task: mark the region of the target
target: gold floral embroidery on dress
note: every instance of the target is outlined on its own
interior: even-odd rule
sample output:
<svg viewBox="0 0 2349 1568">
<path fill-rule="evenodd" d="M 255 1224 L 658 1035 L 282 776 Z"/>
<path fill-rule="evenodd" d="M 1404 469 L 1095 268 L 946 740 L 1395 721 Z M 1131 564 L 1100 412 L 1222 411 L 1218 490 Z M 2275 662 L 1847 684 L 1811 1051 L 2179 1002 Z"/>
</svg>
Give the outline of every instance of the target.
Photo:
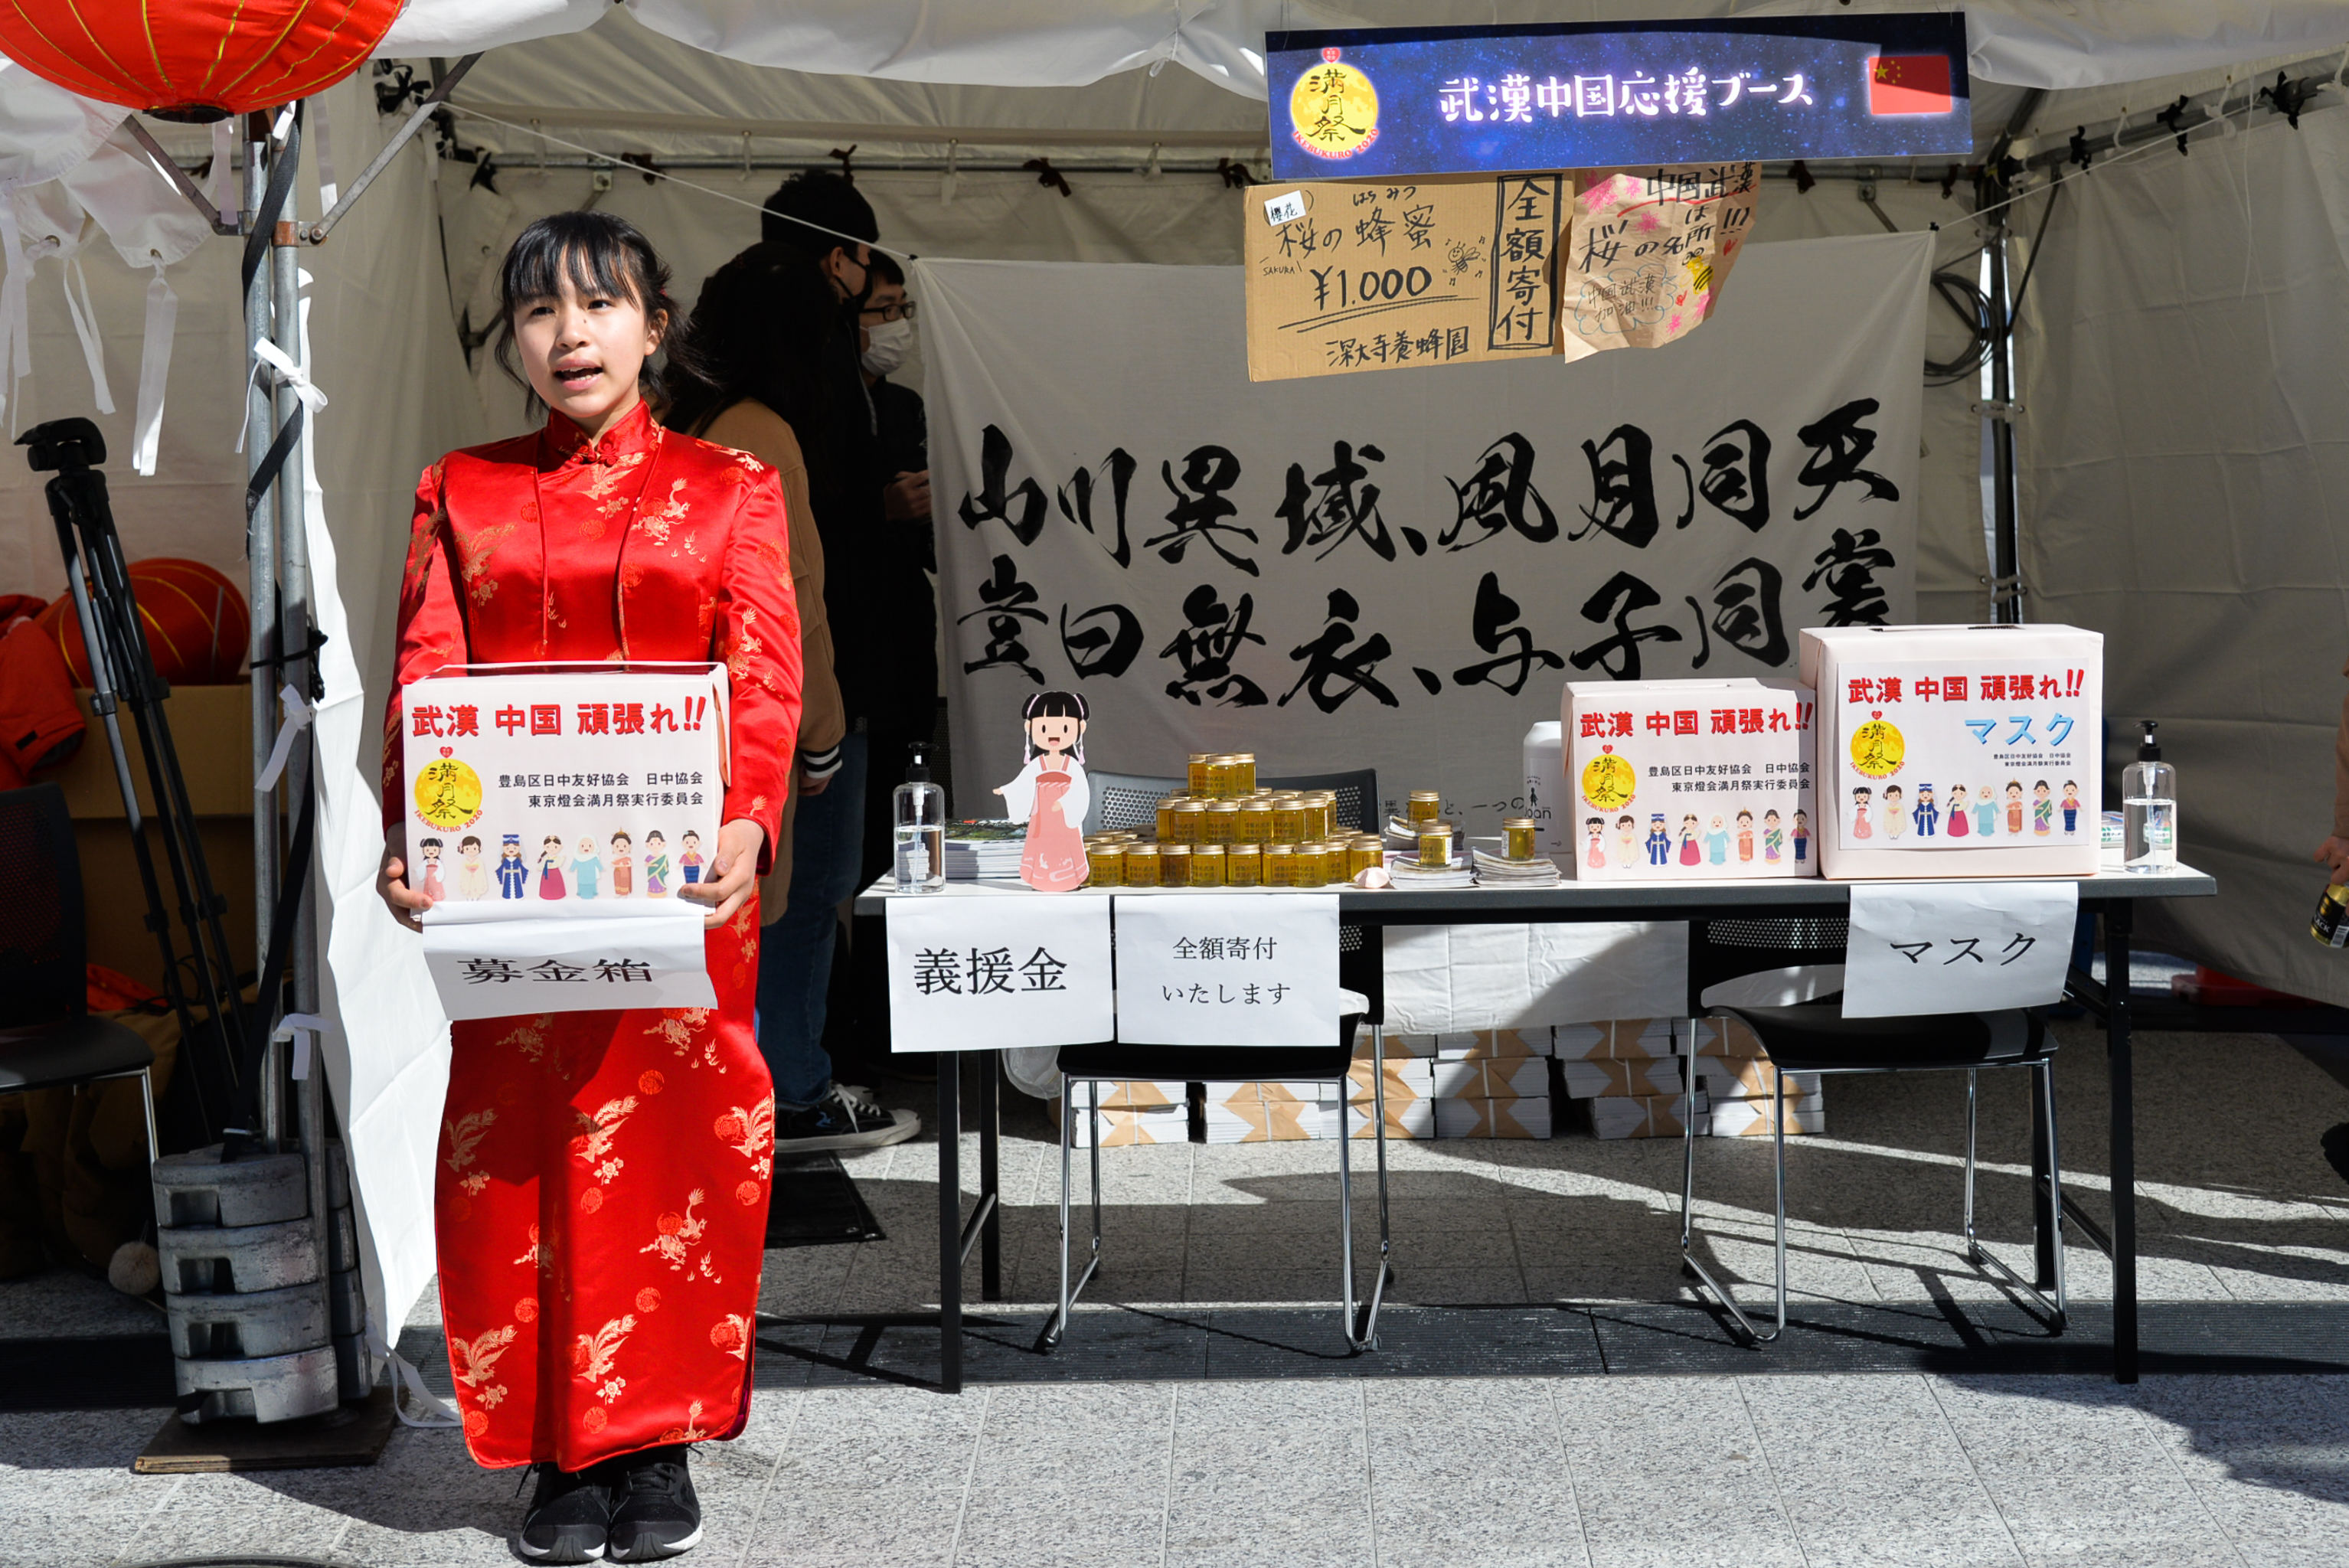
<svg viewBox="0 0 2349 1568">
<path fill-rule="evenodd" d="M 607 521 L 628 507 L 633 498 L 614 494 L 622 479 L 647 460 L 648 453 L 622 454 L 609 462 L 595 464 L 585 489 L 585 497 L 595 504 L 593 515 L 582 514 L 575 524 L 581 538 L 596 541 L 604 535 Z"/>
<path fill-rule="evenodd" d="M 713 1253 L 706 1250 L 696 1265 L 688 1268 L 688 1262 L 691 1247 L 702 1240 L 708 1226 L 708 1218 L 695 1214 L 695 1208 L 706 1200 L 706 1191 L 696 1187 L 688 1194 L 684 1212 L 665 1212 L 657 1218 L 653 1240 L 639 1249 L 640 1253 L 655 1253 L 677 1273 L 722 1284 L 722 1277 L 715 1269 Z M 657 1294 L 653 1292 L 652 1299 L 657 1304 Z"/>
<path fill-rule="evenodd" d="M 772 1167 L 771 1152 L 774 1130 L 774 1102 L 771 1094 L 750 1108 L 735 1107 L 716 1119 L 712 1129 L 719 1140 L 750 1160 L 752 1172 L 762 1181 L 771 1174 Z"/>
<path fill-rule="evenodd" d="M 485 1109 L 446 1121 L 445 1127 L 448 1147 L 444 1161 L 452 1175 L 462 1177 L 472 1161 L 476 1148 L 496 1119 L 495 1109 Z"/>
<path fill-rule="evenodd" d="M 436 476 L 435 487 L 436 498 L 434 509 L 429 517 L 413 531 L 404 576 L 404 589 L 407 593 L 419 598 L 429 575 L 430 563 L 439 545 L 439 536 L 448 521 L 445 502 L 437 499 L 439 487 Z"/>
<path fill-rule="evenodd" d="M 693 1008 L 666 1011 L 647 1028 L 645 1034 L 671 1045 L 677 1057 L 687 1058 L 691 1065 L 710 1065 L 722 1075 L 727 1070 L 719 1057 L 715 1034 L 707 1028 L 712 1009 Z M 701 1046 L 701 1060 L 692 1060 L 697 1042 Z"/>
<path fill-rule="evenodd" d="M 608 1186 L 624 1167 L 625 1161 L 611 1153 L 616 1132 L 639 1105 L 635 1096 L 607 1100 L 591 1117 L 574 1109 L 574 1117 L 585 1130 L 570 1140 L 569 1154 L 586 1162 L 600 1182 Z"/>
<path fill-rule="evenodd" d="M 626 1381 L 614 1374 L 618 1351 L 637 1326 L 635 1315 L 629 1315 L 609 1320 L 593 1335 L 580 1335 L 574 1345 L 573 1375 L 598 1385 L 595 1392 L 608 1405 L 617 1400 L 625 1390 Z"/>
<path fill-rule="evenodd" d="M 671 530 L 685 521 L 691 504 L 682 496 L 688 481 L 682 477 L 672 481 L 668 497 L 657 511 L 647 509 L 637 524 L 657 544 L 669 543 Z"/>
<path fill-rule="evenodd" d="M 543 1274 L 552 1273 L 554 1262 L 554 1246 L 552 1242 L 543 1241 L 540 1225 L 533 1222 L 527 1226 L 528 1244 L 523 1253 L 511 1261 L 516 1265 L 533 1265 Z"/>
<path fill-rule="evenodd" d="M 704 1401 L 696 1398 L 690 1403 L 685 1424 L 670 1428 L 663 1432 L 660 1440 L 663 1444 L 705 1440 L 711 1436 L 711 1432 L 698 1424 L 705 1409 Z"/>
<path fill-rule="evenodd" d="M 725 1314 L 710 1327 L 709 1337 L 713 1347 L 747 1362 L 754 1318 L 747 1315 Z"/>
<path fill-rule="evenodd" d="M 483 1407 L 494 1408 L 502 1402 L 508 1391 L 504 1384 L 490 1382 L 497 1363 L 517 1337 L 518 1328 L 512 1324 L 487 1331 L 470 1342 L 451 1335 L 448 1337 L 453 1379 L 468 1387 Z M 467 1431 L 479 1435 L 469 1419 Z"/>
<path fill-rule="evenodd" d="M 517 524 L 508 523 L 479 530 L 468 538 L 460 539 L 458 545 L 460 561 L 460 574 L 470 598 L 478 605 L 487 606 L 498 588 L 497 580 L 484 576 L 490 558 L 501 542 L 515 531 Z"/>
</svg>

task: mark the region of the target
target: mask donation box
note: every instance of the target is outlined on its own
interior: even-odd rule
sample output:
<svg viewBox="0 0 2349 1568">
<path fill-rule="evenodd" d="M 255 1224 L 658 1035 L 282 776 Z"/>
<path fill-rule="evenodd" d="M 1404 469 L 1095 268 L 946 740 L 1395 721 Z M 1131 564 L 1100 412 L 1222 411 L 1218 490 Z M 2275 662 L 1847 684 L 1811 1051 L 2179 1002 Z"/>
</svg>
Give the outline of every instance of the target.
<svg viewBox="0 0 2349 1568">
<path fill-rule="evenodd" d="M 1801 632 L 1801 678 L 1819 693 L 1818 758 L 1825 874 L 1833 878 L 1992 878 L 2036 875 L 2089 876 L 2098 871 L 2102 788 L 2102 634 L 2063 625 L 1818 627 Z"/>
<path fill-rule="evenodd" d="M 456 666 L 403 688 L 408 883 L 436 901 L 423 917 L 425 955 L 445 1010 L 452 1019 L 626 1008 L 713 1007 L 717 1003 L 704 959 L 703 904 L 678 895 L 705 876 L 715 855 L 728 769 L 729 689 L 723 666 L 689 665 L 506 673 L 512 666 Z"/>
<path fill-rule="evenodd" d="M 1561 812 L 1569 818 L 1570 844 L 1557 858 L 1579 881 L 1708 881 L 1818 875 L 1812 743 L 1816 708 L 1811 690 L 1785 680 L 1733 679 L 1568 682 L 1561 703 L 1566 758 Z"/>
</svg>

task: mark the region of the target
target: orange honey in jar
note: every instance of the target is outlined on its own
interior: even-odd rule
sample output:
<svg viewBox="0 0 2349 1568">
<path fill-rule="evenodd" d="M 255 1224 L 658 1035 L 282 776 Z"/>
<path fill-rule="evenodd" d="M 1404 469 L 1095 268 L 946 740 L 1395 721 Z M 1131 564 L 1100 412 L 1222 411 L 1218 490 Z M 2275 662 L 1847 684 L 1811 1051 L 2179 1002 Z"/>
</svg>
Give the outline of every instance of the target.
<svg viewBox="0 0 2349 1568">
<path fill-rule="evenodd" d="M 1157 845 L 1137 843 L 1125 846 L 1123 852 L 1123 885 L 1129 888 L 1154 888 L 1160 885 L 1160 852 Z"/>
<path fill-rule="evenodd" d="M 1237 841 L 1237 830 L 1242 809 L 1238 800 L 1224 799 L 1210 803 L 1205 816 L 1203 843 L 1227 845 Z"/>
<path fill-rule="evenodd" d="M 1226 852 L 1226 882 L 1230 887 L 1255 887 L 1264 885 L 1265 854 L 1262 846 L 1250 843 L 1240 843 L 1228 846 Z"/>
<path fill-rule="evenodd" d="M 1195 887 L 1223 887 L 1226 882 L 1226 851 L 1225 846 L 1216 844 L 1193 845 L 1189 856 L 1189 885 Z"/>
<path fill-rule="evenodd" d="M 1209 769 L 1213 754 L 1195 753 L 1187 755 L 1187 787 L 1190 796 L 1204 798 L 1210 792 L 1210 778 Z"/>
</svg>

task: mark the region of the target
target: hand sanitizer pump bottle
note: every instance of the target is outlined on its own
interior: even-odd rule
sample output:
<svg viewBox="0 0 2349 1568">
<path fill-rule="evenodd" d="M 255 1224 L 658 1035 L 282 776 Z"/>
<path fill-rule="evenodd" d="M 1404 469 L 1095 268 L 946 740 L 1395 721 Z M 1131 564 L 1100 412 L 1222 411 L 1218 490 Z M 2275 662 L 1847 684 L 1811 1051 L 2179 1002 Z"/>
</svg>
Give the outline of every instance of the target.
<svg viewBox="0 0 2349 1568">
<path fill-rule="evenodd" d="M 927 742 L 916 742 L 910 747 L 911 761 L 904 782 L 894 790 L 895 877 L 896 892 L 923 893 L 940 892 L 946 884 L 943 853 L 946 801 L 943 788 L 932 781 L 926 759 Z"/>
<path fill-rule="evenodd" d="M 2145 720 L 2137 760 L 2124 769 L 2122 789 L 2124 810 L 2124 871 L 2135 873 L 2153 873 L 2171 871 L 2177 866 L 2177 773 L 2174 766 L 2163 762 L 2159 747 L 2155 738 L 2156 721 Z"/>
</svg>

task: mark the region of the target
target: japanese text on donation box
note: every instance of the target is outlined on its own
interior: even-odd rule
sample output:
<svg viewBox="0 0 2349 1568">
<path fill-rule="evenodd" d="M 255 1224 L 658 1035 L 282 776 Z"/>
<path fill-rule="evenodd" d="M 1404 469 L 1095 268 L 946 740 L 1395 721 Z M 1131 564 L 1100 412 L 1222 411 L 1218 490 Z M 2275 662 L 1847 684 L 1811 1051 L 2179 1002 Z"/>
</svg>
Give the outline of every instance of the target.
<svg viewBox="0 0 2349 1568">
<path fill-rule="evenodd" d="M 450 1017 L 492 1016 L 554 1011 L 715 1005 L 705 970 L 699 906 L 676 895 L 702 877 L 714 852 L 724 790 L 727 688 L 722 669 L 693 665 L 678 674 L 628 672 L 432 676 L 403 690 L 409 883 L 435 901 L 426 916 L 426 955 Z"/>
<path fill-rule="evenodd" d="M 1118 971 L 1118 1039 L 1149 1044 L 1326 1047 L 1338 1043 L 1338 898 L 1331 894 L 1243 894 L 1114 897 Z"/>
<path fill-rule="evenodd" d="M 1845 707 L 1843 755 L 1819 761 L 1832 771 L 1839 844 L 1847 848 L 1930 850 L 2079 843 L 2099 833 L 2102 710 L 2097 669 L 2042 660 L 1977 658 L 1843 665 L 1839 689 L 1818 695 Z"/>
<path fill-rule="evenodd" d="M 1807 689 L 1781 685 L 1684 682 L 1668 697 L 1649 684 L 1569 684 L 1576 789 L 1573 874 L 1580 881 L 1628 876 L 1768 877 L 1814 874 L 1818 862 L 1811 853 L 1815 803 L 1808 738 L 1815 727 L 1816 704 Z"/>
<path fill-rule="evenodd" d="M 981 1050 L 1094 1043 L 1113 1037 L 1114 1012 L 1108 899 L 1040 896 L 1013 900 L 952 887 L 940 894 L 891 896 L 885 905 L 893 1051 Z"/>
</svg>

